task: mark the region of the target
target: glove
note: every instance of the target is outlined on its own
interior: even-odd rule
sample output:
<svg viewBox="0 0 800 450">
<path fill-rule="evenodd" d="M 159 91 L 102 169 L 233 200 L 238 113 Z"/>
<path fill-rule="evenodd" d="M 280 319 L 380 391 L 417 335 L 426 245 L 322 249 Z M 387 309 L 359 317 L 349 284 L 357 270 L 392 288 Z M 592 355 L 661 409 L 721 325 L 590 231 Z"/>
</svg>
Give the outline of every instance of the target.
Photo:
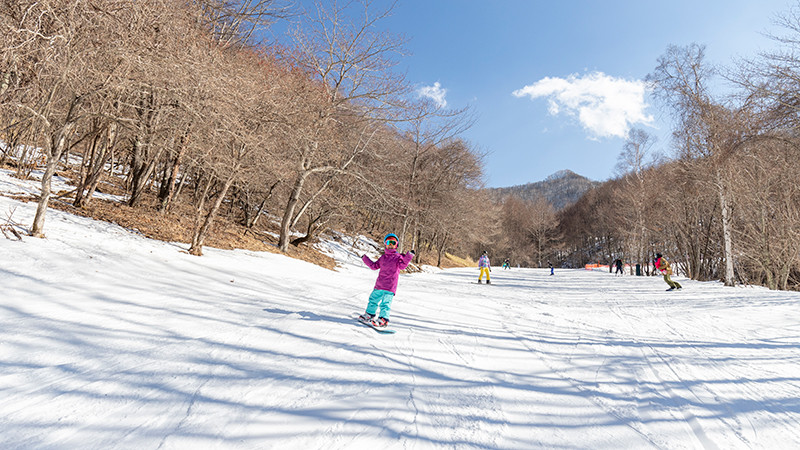
<svg viewBox="0 0 800 450">
<path fill-rule="evenodd" d="M 415 249 L 414 251 L 413 249 L 408 252 L 414 255 L 415 255 Z"/>
</svg>

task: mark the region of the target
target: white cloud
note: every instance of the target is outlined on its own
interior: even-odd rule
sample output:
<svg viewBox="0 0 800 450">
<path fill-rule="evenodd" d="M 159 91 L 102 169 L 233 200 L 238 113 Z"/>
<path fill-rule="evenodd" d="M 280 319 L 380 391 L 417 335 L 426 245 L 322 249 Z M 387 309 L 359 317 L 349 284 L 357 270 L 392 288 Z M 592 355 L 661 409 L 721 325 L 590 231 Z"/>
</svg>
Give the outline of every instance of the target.
<svg viewBox="0 0 800 450">
<path fill-rule="evenodd" d="M 600 72 L 594 72 L 581 77 L 574 73 L 565 79 L 547 77 L 513 92 L 516 97 L 528 96 L 532 99 L 543 97 L 548 98 L 548 111 L 552 116 L 563 112 L 577 117 L 583 127 L 589 131 L 592 138 L 613 137 L 626 137 L 631 126 L 635 124 L 649 125 L 655 120 L 645 112 L 647 106 L 645 99 L 646 88 L 644 82 L 637 80 L 633 81 L 612 77 Z"/>
<path fill-rule="evenodd" d="M 443 108 L 447 106 L 447 102 L 445 97 L 447 90 L 442 88 L 440 82 L 435 82 L 433 86 L 424 86 L 418 89 L 418 95 L 422 97 L 427 97 L 433 100 L 438 106 Z"/>
</svg>

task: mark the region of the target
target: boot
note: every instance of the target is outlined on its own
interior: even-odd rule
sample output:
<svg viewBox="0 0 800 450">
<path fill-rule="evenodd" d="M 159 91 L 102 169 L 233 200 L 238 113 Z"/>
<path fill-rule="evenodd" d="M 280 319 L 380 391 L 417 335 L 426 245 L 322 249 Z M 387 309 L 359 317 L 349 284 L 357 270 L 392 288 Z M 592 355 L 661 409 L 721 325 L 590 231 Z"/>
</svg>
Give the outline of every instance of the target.
<svg viewBox="0 0 800 450">
<path fill-rule="evenodd" d="M 380 328 L 384 328 L 388 326 L 388 322 L 389 320 L 383 317 L 379 317 L 378 319 L 374 320 L 371 321 L 371 324 L 376 327 Z"/>
</svg>

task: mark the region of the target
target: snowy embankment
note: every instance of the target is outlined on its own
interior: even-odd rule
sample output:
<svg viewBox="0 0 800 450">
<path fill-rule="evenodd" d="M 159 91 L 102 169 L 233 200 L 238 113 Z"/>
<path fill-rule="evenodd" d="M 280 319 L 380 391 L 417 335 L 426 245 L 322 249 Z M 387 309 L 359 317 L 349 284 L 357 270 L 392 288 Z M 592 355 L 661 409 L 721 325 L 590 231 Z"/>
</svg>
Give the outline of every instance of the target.
<svg viewBox="0 0 800 450">
<path fill-rule="evenodd" d="M 353 254 L 337 273 L 275 254 L 206 249 L 203 257 L 189 256 L 185 245 L 153 241 L 114 225 L 50 210 L 46 226 L 47 239 L 0 240 L 0 448 L 295 448 L 299 449 L 406 448 L 800 448 L 800 298 L 799 294 L 681 280 L 684 290 L 667 293 L 661 278 L 621 277 L 591 271 L 493 270 L 492 286 L 475 284 L 477 269 L 461 269 L 402 276 L 391 319 L 396 335 L 381 335 L 353 321 L 352 314 L 362 311 L 377 274 L 359 266 Z M 14 221 L 30 225 L 35 206 L 0 197 L 0 220 L 14 207 Z"/>
</svg>

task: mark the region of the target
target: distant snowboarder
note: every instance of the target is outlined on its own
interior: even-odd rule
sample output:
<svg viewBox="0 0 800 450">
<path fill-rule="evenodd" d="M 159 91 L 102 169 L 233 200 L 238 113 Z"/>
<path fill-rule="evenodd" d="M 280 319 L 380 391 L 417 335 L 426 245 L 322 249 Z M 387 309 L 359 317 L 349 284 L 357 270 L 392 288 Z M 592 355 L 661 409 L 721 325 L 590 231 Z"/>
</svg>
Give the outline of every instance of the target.
<svg viewBox="0 0 800 450">
<path fill-rule="evenodd" d="M 681 285 L 670 278 L 673 273 L 671 265 L 667 259 L 663 257 L 659 252 L 656 255 L 655 265 L 656 269 L 662 273 L 664 280 L 670 287 L 666 291 L 678 290 L 683 289 Z"/>
<path fill-rule="evenodd" d="M 480 273 L 478 281 L 479 284 L 482 283 L 482 279 L 485 273 L 486 277 L 486 283 L 491 285 L 490 279 L 490 275 L 491 270 L 490 261 L 486 251 L 484 251 L 478 261 Z"/>
<path fill-rule="evenodd" d="M 549 261 L 548 260 L 548 265 L 550 270 L 550 274 L 551 276 L 554 275 L 554 268 L 553 264 Z"/>
<path fill-rule="evenodd" d="M 407 267 L 415 255 L 414 249 L 405 254 L 397 253 L 398 238 L 395 234 L 389 233 L 384 237 L 385 251 L 376 261 L 372 261 L 367 255 L 362 255 L 362 260 L 371 270 L 380 270 L 373 291 L 369 297 L 366 312 L 357 318 L 363 322 L 368 323 L 377 328 L 384 328 L 388 325 L 392 300 L 396 293 L 399 277 L 399 272 Z M 379 311 L 378 319 L 374 318 Z"/>
<path fill-rule="evenodd" d="M 510 262 L 508 258 L 506 258 L 503 263 L 502 266 L 503 270 L 504 269 L 510 270 Z"/>
</svg>

